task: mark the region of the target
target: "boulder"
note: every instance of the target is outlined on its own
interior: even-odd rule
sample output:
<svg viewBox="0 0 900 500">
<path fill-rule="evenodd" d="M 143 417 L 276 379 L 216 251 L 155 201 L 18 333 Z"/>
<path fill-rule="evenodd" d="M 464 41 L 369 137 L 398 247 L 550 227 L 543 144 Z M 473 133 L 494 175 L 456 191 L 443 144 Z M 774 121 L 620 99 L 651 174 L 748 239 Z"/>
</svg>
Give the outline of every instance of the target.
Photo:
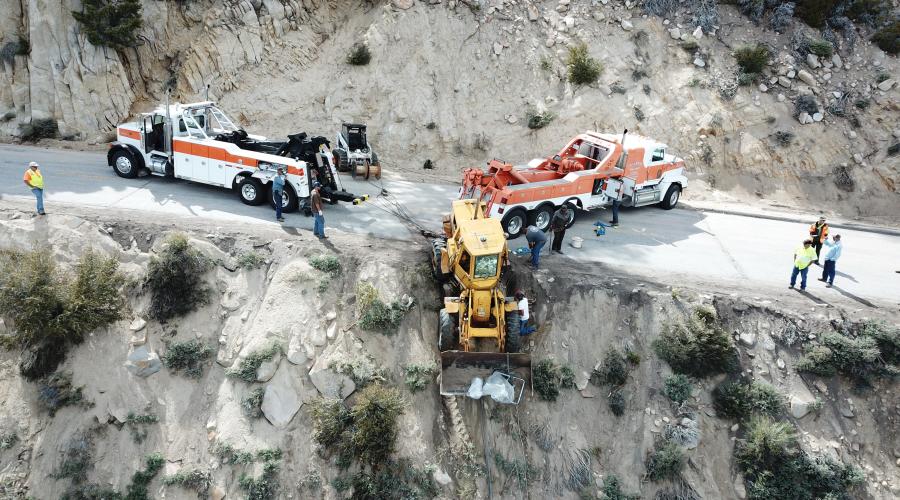
<svg viewBox="0 0 900 500">
<path fill-rule="evenodd" d="M 294 378 L 290 374 L 286 366 L 285 369 L 278 371 L 276 376 L 266 385 L 261 409 L 267 420 L 275 427 L 279 429 L 285 428 L 302 406 L 301 393 L 296 386 Z"/>
<path fill-rule="evenodd" d="M 434 481 L 443 486 L 451 485 L 452 481 L 451 477 L 444 471 L 439 469 L 435 469 L 433 473 L 433 477 Z"/>
<path fill-rule="evenodd" d="M 414 0 L 391 0 L 391 5 L 396 8 L 402 10 L 407 10 L 411 8 L 414 4 Z"/>
<path fill-rule="evenodd" d="M 146 345 L 135 347 L 129 355 L 125 364 L 126 369 L 135 376 L 146 377 L 155 373 L 161 369 L 161 362 L 157 353 L 150 351 Z"/>
<path fill-rule="evenodd" d="M 795 418 L 799 419 L 804 417 L 809 413 L 811 405 L 815 402 L 815 398 L 801 379 L 793 379 L 789 391 L 789 403 L 791 415 Z"/>
<path fill-rule="evenodd" d="M 693 59 L 693 64 L 698 67 L 702 68 L 706 66 L 705 59 L 704 61 L 701 57 L 697 57 Z"/>
<path fill-rule="evenodd" d="M 785 76 L 779 76 L 777 82 L 781 86 L 786 88 L 790 88 L 791 86 L 791 80 L 789 79 Z"/>
<path fill-rule="evenodd" d="M 798 73 L 798 78 L 805 83 L 811 87 L 813 87 L 816 85 L 816 81 L 813 75 L 809 72 L 805 70 L 800 70 Z"/>
<path fill-rule="evenodd" d="M 289 362 L 296 365 L 301 365 L 305 363 L 309 360 L 307 356 L 306 349 L 302 342 L 302 338 L 299 334 L 295 334 L 292 330 L 292 335 L 289 342 L 286 354 L 286 357 Z"/>
<path fill-rule="evenodd" d="M 589 374 L 585 371 L 582 370 L 575 374 L 575 380 L 576 390 L 582 391 L 586 389 L 588 385 L 589 381 Z"/>
<path fill-rule="evenodd" d="M 137 332 L 141 330 L 145 327 L 147 323 L 145 319 L 138 317 L 133 320 L 128 328 L 133 332 Z"/>
<path fill-rule="evenodd" d="M 753 347 L 756 342 L 756 334 L 752 333 L 741 333 L 739 337 L 742 344 L 748 347 Z"/>
<path fill-rule="evenodd" d="M 807 400 L 801 399 L 792 395 L 790 399 L 790 411 L 793 417 L 799 419 L 803 418 L 809 413 L 812 402 Z"/>
<path fill-rule="evenodd" d="M 832 63 L 835 68 L 840 69 L 843 67 L 843 62 L 839 55 L 838 54 L 834 54 L 831 59 Z"/>
<path fill-rule="evenodd" d="M 530 3 L 527 5 L 527 9 L 528 17 L 529 21 L 534 22 L 538 20 L 540 16 L 540 13 L 537 7 Z"/>
<path fill-rule="evenodd" d="M 817 56 L 811 53 L 808 53 L 806 59 L 807 65 L 814 69 L 819 68 L 820 64 L 819 60 Z"/>
<path fill-rule="evenodd" d="M 817 112 L 812 115 L 813 122 L 820 122 L 824 119 L 824 115 L 821 112 Z"/>
<path fill-rule="evenodd" d="M 271 359 L 260 364 L 257 370 L 257 382 L 265 382 L 271 379 L 276 372 L 282 356 L 280 351 L 276 351 L 276 352 Z"/>
<path fill-rule="evenodd" d="M 502 53 L 503 48 L 502 44 L 498 42 L 494 42 L 493 45 L 493 53 L 498 56 Z"/>
<path fill-rule="evenodd" d="M 803 112 L 798 115 L 798 120 L 801 124 L 805 124 L 812 123 L 812 119 L 810 115 L 805 112 Z"/>
<path fill-rule="evenodd" d="M 698 25 L 692 33 L 693 38 L 697 40 L 701 40 L 703 36 L 703 32 L 702 27 L 699 26 Z"/>
<path fill-rule="evenodd" d="M 210 500 L 223 500 L 226 496 L 226 492 L 224 488 L 218 485 L 214 485 L 210 491 Z"/>
<path fill-rule="evenodd" d="M 895 83 L 896 85 L 896 80 L 892 79 L 888 79 L 878 84 L 878 88 L 883 91 L 887 91 L 894 87 Z"/>
<path fill-rule="evenodd" d="M 622 29 L 626 31 L 630 31 L 633 29 L 633 25 L 630 21 L 626 20 L 621 20 L 620 24 Z"/>
<path fill-rule="evenodd" d="M 353 380 L 347 375 L 335 371 L 331 366 L 339 364 L 354 357 L 354 353 L 360 352 L 363 348 L 357 344 L 352 334 L 348 332 L 340 335 L 333 344 L 329 345 L 319 356 L 309 372 L 309 377 L 316 388 L 324 397 L 344 399 L 355 391 L 356 386 Z"/>
<path fill-rule="evenodd" d="M 677 27 L 673 27 L 668 30 L 669 34 L 671 38 L 676 40 L 680 40 L 681 36 L 681 32 L 679 28 Z"/>
</svg>

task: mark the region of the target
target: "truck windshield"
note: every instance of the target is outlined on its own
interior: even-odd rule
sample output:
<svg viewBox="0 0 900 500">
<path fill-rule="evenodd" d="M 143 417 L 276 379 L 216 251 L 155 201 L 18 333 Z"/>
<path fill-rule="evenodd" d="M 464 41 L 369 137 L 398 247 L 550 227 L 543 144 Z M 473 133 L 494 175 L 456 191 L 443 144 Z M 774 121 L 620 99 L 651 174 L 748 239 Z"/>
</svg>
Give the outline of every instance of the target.
<svg viewBox="0 0 900 500">
<path fill-rule="evenodd" d="M 497 273 L 499 259 L 499 255 L 496 254 L 490 255 L 477 256 L 475 260 L 474 277 L 476 279 L 494 277 Z"/>
</svg>

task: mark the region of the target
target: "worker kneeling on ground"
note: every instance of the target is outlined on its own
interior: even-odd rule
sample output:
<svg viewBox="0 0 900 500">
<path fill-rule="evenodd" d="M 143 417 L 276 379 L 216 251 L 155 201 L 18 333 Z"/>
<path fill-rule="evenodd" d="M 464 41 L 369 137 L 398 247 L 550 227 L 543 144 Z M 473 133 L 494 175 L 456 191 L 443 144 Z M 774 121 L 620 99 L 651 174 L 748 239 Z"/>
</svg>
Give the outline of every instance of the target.
<svg viewBox="0 0 900 500">
<path fill-rule="evenodd" d="M 515 294 L 515 298 L 517 301 L 517 307 L 519 312 L 520 326 L 520 336 L 529 335 L 537 330 L 534 326 L 528 326 L 529 314 L 529 306 L 527 298 L 522 290 L 517 290 Z"/>
</svg>

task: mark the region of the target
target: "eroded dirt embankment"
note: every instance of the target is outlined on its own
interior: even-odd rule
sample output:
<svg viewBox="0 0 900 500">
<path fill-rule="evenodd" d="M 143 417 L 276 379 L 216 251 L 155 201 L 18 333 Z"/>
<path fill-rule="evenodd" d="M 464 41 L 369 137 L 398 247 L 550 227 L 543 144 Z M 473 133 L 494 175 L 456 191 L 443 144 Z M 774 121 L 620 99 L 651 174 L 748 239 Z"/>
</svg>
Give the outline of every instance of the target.
<svg viewBox="0 0 900 500">
<path fill-rule="evenodd" d="M 378 379 L 400 390 L 409 405 L 400 419 L 395 457 L 404 457 L 431 472 L 439 497 L 544 498 L 594 494 L 614 474 L 626 492 L 650 499 L 658 492 L 676 492 L 684 498 L 737 498 L 747 491 L 733 457 L 735 441 L 743 438 L 744 426 L 716 415 L 710 393 L 725 375 L 696 382 L 689 401 L 678 408 L 661 392 L 671 368 L 656 356 L 652 344 L 666 326 L 682 320 L 701 304 L 714 308 L 723 328 L 733 335 L 744 376 L 769 383 L 785 396 L 779 418 L 798 428 L 803 449 L 861 469 L 867 475 L 859 496 L 888 499 L 897 488 L 898 395 L 895 382 L 877 381 L 873 388 L 852 391 L 852 384 L 838 377 L 823 378 L 795 372 L 798 357 L 824 333 L 864 318 L 841 308 L 814 308 L 788 299 L 779 302 L 685 286 L 677 288 L 620 275 L 601 266 L 581 266 L 574 273 L 567 258 L 546 259 L 546 269 L 532 274 L 515 262 L 515 284 L 528 292 L 539 330 L 523 344 L 536 363 L 549 358 L 573 370 L 576 389 L 562 388 L 555 402 L 544 401 L 533 392 L 517 407 L 458 399 L 453 404 L 441 398 L 434 382 L 418 393 L 405 388 L 403 366 L 436 360 L 438 292 L 428 272 L 426 241 L 399 244 L 334 234 L 325 245 L 305 233 L 291 234 L 265 227 L 235 226 L 225 229 L 199 222 L 172 221 L 164 226 L 104 217 L 56 216 L 34 220 L 12 210 L 0 216 L 2 249 L 29 250 L 33 245 L 50 247 L 64 268 L 89 248 L 117 257 L 130 280 L 127 319 L 97 331 L 71 350 L 59 371 L 69 373 L 89 404 L 60 408 L 53 417 L 39 406 L 39 384 L 20 378 L 17 352 L 3 352 L 0 365 L 0 423 L 19 437 L 16 443 L 0 451 L 0 483 L 7 498 L 58 498 L 73 486 L 70 478 L 55 479 L 73 446 L 90 449 L 85 481 L 123 491 L 150 452 L 165 456 L 164 471 L 149 484 L 154 497 L 193 498 L 194 492 L 161 481 L 177 472 L 196 469 L 209 473 L 210 491 L 243 498 L 240 476 L 262 474 L 262 462 L 238 465 L 221 458 L 224 444 L 243 450 L 281 449 L 278 498 L 338 498 L 350 491 L 336 492 L 334 479 L 346 476 L 332 455 L 317 452 L 309 407 L 324 394 L 345 395 L 347 387 Z M 204 278 L 211 290 L 210 301 L 196 311 L 163 324 L 145 317 L 149 299 L 137 284 L 175 225 L 190 236 L 191 244 L 217 263 Z M 215 350 L 196 380 L 163 368 L 142 378 L 123 366 L 129 354 L 142 345 L 163 356 L 173 343 L 196 339 Z M 699 442 L 684 451 L 688 463 L 677 481 L 647 481 L 645 456 L 669 424 L 683 424 L 687 418 L 699 431 Z M 369 282 L 387 304 L 414 299 L 393 336 L 369 331 L 360 326 L 360 282 Z M 615 391 L 623 396 L 623 413 L 617 417 L 609 407 L 610 386 L 587 381 L 611 349 L 630 354 L 627 381 Z M 251 383 L 228 375 L 228 371 L 275 342 L 282 352 L 262 365 Z M 256 388 L 284 395 L 259 418 L 249 418 L 241 406 Z M 319 256 L 337 256 L 341 272 L 325 274 L 312 264 Z M 155 422 L 139 427 L 130 422 L 128 413 L 156 416 Z M 798 404 L 811 405 L 818 397 L 822 409 L 795 418 Z M 260 257 L 259 268 L 249 264 L 248 254 Z M 320 485 L 297 482 L 315 475 Z M 356 389 L 345 400 L 352 405 L 360 393 Z"/>
</svg>

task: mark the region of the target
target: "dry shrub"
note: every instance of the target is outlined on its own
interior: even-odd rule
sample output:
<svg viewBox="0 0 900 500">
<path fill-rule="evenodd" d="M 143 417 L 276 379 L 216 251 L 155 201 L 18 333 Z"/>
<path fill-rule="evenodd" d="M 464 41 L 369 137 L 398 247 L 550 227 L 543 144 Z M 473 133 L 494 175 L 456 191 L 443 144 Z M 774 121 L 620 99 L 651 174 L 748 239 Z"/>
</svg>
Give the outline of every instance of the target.
<svg viewBox="0 0 900 500">
<path fill-rule="evenodd" d="M 19 133 L 21 140 L 29 142 L 36 142 L 41 139 L 50 138 L 55 138 L 58 134 L 58 122 L 54 119 L 34 119 L 31 123 L 20 125 Z"/>
<path fill-rule="evenodd" d="M 175 372 L 179 372 L 183 371 L 185 375 L 191 378 L 198 378 L 202 375 L 203 369 L 203 362 L 209 358 L 213 353 L 213 349 L 209 346 L 197 340 L 191 340 L 184 342 L 176 342 L 169 345 L 161 360 L 164 366 Z"/>
<path fill-rule="evenodd" d="M 869 384 L 874 379 L 880 377 L 895 377 L 900 374 L 900 369 L 897 365 L 897 353 L 900 348 L 900 334 L 895 330 L 873 327 L 868 327 L 854 337 L 835 332 L 826 333 L 819 344 L 807 349 L 804 356 L 797 364 L 797 370 L 811 373 L 822 376 L 832 376 L 839 373 L 861 384 Z"/>
<path fill-rule="evenodd" d="M 356 43 L 351 49 L 346 59 L 346 62 L 351 65 L 359 66 L 368 65 L 371 60 L 371 52 L 365 43 Z"/>
<path fill-rule="evenodd" d="M 646 463 L 646 477 L 655 482 L 674 478 L 679 475 L 685 464 L 685 455 L 683 451 L 674 441 L 667 439 L 659 439 L 656 443 L 653 451 L 648 455 Z"/>
<path fill-rule="evenodd" d="M 675 372 L 701 378 L 732 371 L 738 366 L 735 348 L 730 335 L 719 325 L 714 310 L 698 307 L 687 320 L 667 327 L 659 338 L 654 341 L 654 347 L 658 355 L 668 363 Z"/>
<path fill-rule="evenodd" d="M 744 46 L 737 49 L 734 54 L 737 63 L 743 73 L 751 75 L 755 75 L 761 73 L 765 68 L 768 62 L 770 56 L 770 52 L 768 48 L 762 45 L 754 45 L 752 46 Z"/>
<path fill-rule="evenodd" d="M 881 28 L 874 33 L 871 39 L 876 45 L 884 51 L 891 54 L 896 55 L 900 52 L 900 20 L 897 20 Z"/>
<path fill-rule="evenodd" d="M 726 381 L 716 387 L 713 392 L 713 404 L 718 416 L 739 420 L 743 420 L 757 414 L 773 417 L 781 413 L 785 403 L 785 398 L 772 386 L 764 382 L 754 381 L 750 383 L 742 381 Z"/>
</svg>

